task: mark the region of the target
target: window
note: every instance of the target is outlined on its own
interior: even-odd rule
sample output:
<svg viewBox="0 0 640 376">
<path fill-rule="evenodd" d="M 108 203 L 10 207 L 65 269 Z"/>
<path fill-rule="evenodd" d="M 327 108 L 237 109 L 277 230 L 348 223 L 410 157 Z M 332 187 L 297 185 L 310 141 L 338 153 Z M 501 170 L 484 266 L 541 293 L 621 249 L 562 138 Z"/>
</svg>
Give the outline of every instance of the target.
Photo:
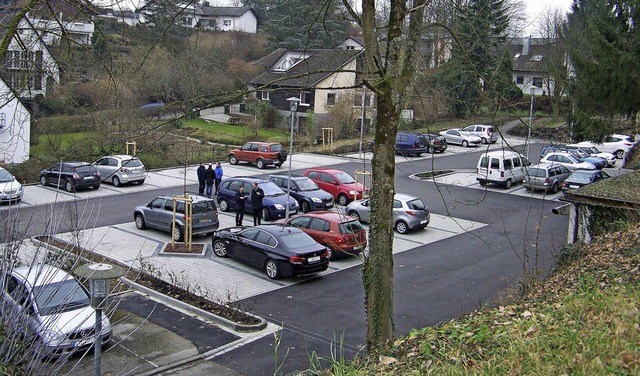
<svg viewBox="0 0 640 376">
<path fill-rule="evenodd" d="M 190 27 L 192 25 L 193 19 L 194 18 L 188 17 L 183 17 L 182 20 L 182 25 Z"/>
<path fill-rule="evenodd" d="M 327 95 L 327 99 L 326 104 L 329 105 L 335 105 L 336 101 L 336 94 L 334 93 L 328 93 Z"/>
<path fill-rule="evenodd" d="M 311 223 L 309 227 L 312 230 L 318 231 L 325 232 L 329 231 L 330 227 L 330 225 L 328 221 L 320 219 L 321 218 L 314 218 Z"/>
<path fill-rule="evenodd" d="M 395 200 L 394 198 L 393 203 L 393 208 L 402 208 L 402 204 L 399 200 Z"/>
<path fill-rule="evenodd" d="M 256 241 L 265 245 L 272 246 L 272 247 L 276 245 L 276 242 L 270 234 L 264 231 L 259 231 L 257 237 L 256 236 Z"/>
<path fill-rule="evenodd" d="M 311 219 L 310 217 L 303 216 L 301 217 L 293 218 L 289 223 L 291 226 L 299 228 L 304 228 L 308 227 L 308 225 Z"/>
<path fill-rule="evenodd" d="M 514 163 L 514 167 L 521 167 L 521 159 L 519 158 L 514 158 L 513 163 Z"/>
<path fill-rule="evenodd" d="M 512 160 L 510 159 L 505 159 L 504 162 L 504 166 L 505 170 L 509 170 L 513 169 Z"/>
<path fill-rule="evenodd" d="M 268 91 L 260 91 L 260 99 L 263 100 L 270 100 L 270 92 Z"/>
<path fill-rule="evenodd" d="M 6 114 L 4 113 L 0 113 L 0 129 L 5 127 L 6 125 Z"/>
<path fill-rule="evenodd" d="M 312 171 L 311 173 L 310 171 L 308 175 L 307 175 L 310 179 L 314 179 L 317 180 L 318 178 L 318 172 L 316 171 Z"/>
<path fill-rule="evenodd" d="M 500 165 L 499 159 L 493 158 L 491 160 L 491 169 L 499 169 Z"/>
<path fill-rule="evenodd" d="M 542 55 L 535 55 L 531 57 L 531 61 L 538 62 L 542 61 L 543 57 Z"/>
<path fill-rule="evenodd" d="M 329 175 L 325 173 L 322 173 L 320 177 L 320 181 L 328 183 L 333 184 L 335 183 L 335 180 Z"/>
<path fill-rule="evenodd" d="M 543 86 L 543 78 L 541 77 L 533 77 L 533 86 L 540 88 L 544 87 Z"/>
<path fill-rule="evenodd" d="M 520 85 L 524 84 L 524 76 L 517 76 L 516 79 L 516 83 Z"/>
<path fill-rule="evenodd" d="M 302 91 L 304 92 L 300 92 L 300 96 L 299 97 L 301 106 L 309 106 L 310 104 L 311 98 L 311 94 L 310 92 Z"/>
<path fill-rule="evenodd" d="M 354 107 L 361 107 L 362 103 L 362 96 L 360 92 L 360 94 L 356 93 L 354 96 Z M 373 100 L 373 94 L 369 95 L 370 94 L 365 94 L 365 107 L 370 107 Z"/>
<path fill-rule="evenodd" d="M 231 26 L 231 20 L 223 20 L 222 24 L 224 25 L 222 26 L 229 27 Z"/>
</svg>

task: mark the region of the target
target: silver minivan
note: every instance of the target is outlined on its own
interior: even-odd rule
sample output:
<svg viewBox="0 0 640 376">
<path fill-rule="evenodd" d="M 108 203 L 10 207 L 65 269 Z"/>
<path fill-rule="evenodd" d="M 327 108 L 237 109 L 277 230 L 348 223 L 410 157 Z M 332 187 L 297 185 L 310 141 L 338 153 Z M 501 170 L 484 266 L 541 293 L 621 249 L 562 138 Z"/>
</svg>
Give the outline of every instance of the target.
<svg viewBox="0 0 640 376">
<path fill-rule="evenodd" d="M 91 306 L 90 296 L 87 291 L 72 275 L 54 266 L 43 264 L 18 267 L 2 275 L 2 288 L 0 306 L 2 320 L 12 324 L 5 327 L 7 339 L 15 336 L 21 338 L 34 345 L 33 351 L 43 356 L 59 356 L 90 347 L 95 342 L 95 311 Z M 111 323 L 106 316 L 102 316 L 102 324 L 101 337 L 104 345 L 111 339 L 112 331 Z"/>
<path fill-rule="evenodd" d="M 520 182 L 525 178 L 525 168 L 531 165 L 527 158 L 517 152 L 500 150 L 498 151 L 488 152 L 481 155 L 477 163 L 476 174 L 476 179 L 483 187 L 489 183 L 493 183 L 502 185 L 508 189 L 515 183 Z"/>
<path fill-rule="evenodd" d="M 556 193 L 561 189 L 563 183 L 572 172 L 564 166 L 555 164 L 540 163 L 526 168 L 526 174 L 522 184 L 526 190 L 543 190 L 547 192 Z"/>
</svg>

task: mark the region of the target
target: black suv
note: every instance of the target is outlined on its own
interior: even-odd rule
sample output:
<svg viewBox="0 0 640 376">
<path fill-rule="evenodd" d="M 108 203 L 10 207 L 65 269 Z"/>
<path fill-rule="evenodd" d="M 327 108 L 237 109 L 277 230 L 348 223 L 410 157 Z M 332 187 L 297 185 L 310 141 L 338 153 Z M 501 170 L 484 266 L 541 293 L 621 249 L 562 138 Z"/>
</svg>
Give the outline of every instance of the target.
<svg viewBox="0 0 640 376">
<path fill-rule="evenodd" d="M 430 133 L 425 133 L 421 135 L 423 135 L 428 142 L 428 148 L 427 152 L 429 153 L 444 152 L 448 146 L 445 137 L 441 135 Z"/>
<path fill-rule="evenodd" d="M 59 162 L 47 169 L 40 171 L 40 181 L 43 186 L 51 185 L 59 187 L 63 186 L 69 193 L 81 188 L 88 188 L 99 189 L 101 180 L 100 174 L 94 166 L 86 162 Z"/>
<path fill-rule="evenodd" d="M 291 176 L 290 182 L 288 175 L 271 175 L 269 180 L 286 192 L 290 184 L 291 191 L 289 195 L 298 201 L 302 211 L 306 213 L 310 211 L 325 210 L 333 207 L 334 203 L 333 196 L 329 193 L 319 188 L 315 182 L 308 177 L 299 175 Z"/>
</svg>

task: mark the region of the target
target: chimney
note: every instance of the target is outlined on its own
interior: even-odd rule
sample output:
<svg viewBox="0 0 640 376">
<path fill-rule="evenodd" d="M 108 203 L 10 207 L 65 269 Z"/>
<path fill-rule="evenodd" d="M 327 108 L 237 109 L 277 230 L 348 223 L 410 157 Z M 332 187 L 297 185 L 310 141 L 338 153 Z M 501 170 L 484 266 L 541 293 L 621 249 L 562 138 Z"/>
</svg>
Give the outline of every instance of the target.
<svg viewBox="0 0 640 376">
<path fill-rule="evenodd" d="M 526 56 L 529 55 L 531 44 L 531 36 L 528 36 L 523 39 L 522 51 L 522 55 Z"/>
</svg>

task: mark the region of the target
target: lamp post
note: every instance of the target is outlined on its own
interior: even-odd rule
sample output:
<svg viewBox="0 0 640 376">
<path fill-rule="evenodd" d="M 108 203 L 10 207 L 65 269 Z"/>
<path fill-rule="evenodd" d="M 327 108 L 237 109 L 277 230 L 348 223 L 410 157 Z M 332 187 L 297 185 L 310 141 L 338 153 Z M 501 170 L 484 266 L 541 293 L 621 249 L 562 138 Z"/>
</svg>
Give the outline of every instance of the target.
<svg viewBox="0 0 640 376">
<path fill-rule="evenodd" d="M 531 139 L 532 121 L 534 105 L 534 96 L 536 87 L 531 85 L 530 89 L 531 99 L 530 114 L 529 121 L 529 125 L 527 141 L 527 160 L 530 160 L 529 156 Z"/>
<path fill-rule="evenodd" d="M 294 131 L 294 121 L 298 103 L 300 100 L 296 97 L 291 97 L 287 99 L 289 103 L 291 114 L 290 142 L 289 160 L 288 167 L 287 199 L 286 208 L 285 219 L 288 220 L 290 215 L 290 200 L 291 180 L 292 158 L 292 154 Z"/>
<path fill-rule="evenodd" d="M 91 307 L 95 309 L 95 329 L 94 356 L 94 376 L 100 376 L 102 340 L 102 311 L 109 292 L 110 283 L 111 279 L 118 278 L 125 274 L 125 269 L 119 266 L 102 263 L 96 263 L 92 264 L 85 264 L 80 266 L 74 270 L 74 274 L 81 278 L 89 281 L 91 301 Z"/>
</svg>

